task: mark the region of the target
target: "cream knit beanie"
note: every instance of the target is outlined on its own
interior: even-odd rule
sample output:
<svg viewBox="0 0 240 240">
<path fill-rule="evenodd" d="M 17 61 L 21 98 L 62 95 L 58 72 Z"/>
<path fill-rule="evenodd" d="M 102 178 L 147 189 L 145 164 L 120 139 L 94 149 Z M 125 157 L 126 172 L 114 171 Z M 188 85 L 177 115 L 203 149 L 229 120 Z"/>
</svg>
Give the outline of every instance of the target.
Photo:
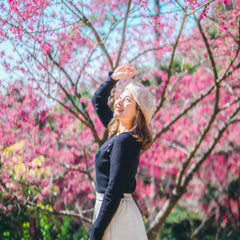
<svg viewBox="0 0 240 240">
<path fill-rule="evenodd" d="M 147 123 L 147 125 L 150 121 L 154 112 L 155 108 L 155 100 L 153 96 L 148 89 L 138 82 L 130 82 L 125 88 L 125 89 L 130 91 L 131 95 L 132 94 L 140 108 L 144 116 Z"/>
</svg>

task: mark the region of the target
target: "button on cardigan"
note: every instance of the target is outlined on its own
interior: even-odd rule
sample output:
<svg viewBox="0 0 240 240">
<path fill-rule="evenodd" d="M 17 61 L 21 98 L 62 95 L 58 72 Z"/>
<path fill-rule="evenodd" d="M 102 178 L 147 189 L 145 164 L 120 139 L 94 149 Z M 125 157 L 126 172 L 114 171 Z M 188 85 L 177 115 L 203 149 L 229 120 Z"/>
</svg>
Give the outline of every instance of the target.
<svg viewBox="0 0 240 240">
<path fill-rule="evenodd" d="M 109 138 L 101 147 L 96 154 L 95 160 L 96 178 L 96 190 L 100 193 L 105 193 L 101 207 L 97 218 L 92 227 L 90 237 L 91 240 L 101 240 L 105 230 L 111 221 L 119 205 L 124 193 L 133 193 L 136 187 L 136 182 L 135 178 L 139 161 L 141 143 L 137 142 L 135 138 L 133 137 L 131 132 L 125 132 L 115 135 Z M 102 83 L 95 93 L 92 99 L 92 102 L 98 116 L 105 127 L 107 127 L 108 123 L 113 117 L 113 113 L 108 104 L 108 99 L 112 89 L 115 85 L 117 81 L 111 78 L 111 71 L 107 79 L 107 80 Z"/>
</svg>

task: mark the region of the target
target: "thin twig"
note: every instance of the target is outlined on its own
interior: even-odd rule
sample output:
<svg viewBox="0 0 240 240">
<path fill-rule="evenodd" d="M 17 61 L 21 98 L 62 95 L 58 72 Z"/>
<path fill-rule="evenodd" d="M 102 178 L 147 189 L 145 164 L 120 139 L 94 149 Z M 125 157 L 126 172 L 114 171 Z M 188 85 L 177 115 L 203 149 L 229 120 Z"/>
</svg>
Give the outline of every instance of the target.
<svg viewBox="0 0 240 240">
<path fill-rule="evenodd" d="M 101 141 L 97 133 L 94 125 L 89 116 L 84 115 L 84 113 L 77 107 L 75 103 L 72 99 L 68 92 L 66 90 L 61 84 L 61 83 L 56 80 L 55 77 L 48 72 L 54 80 L 59 86 L 66 95 L 73 105 L 77 111 L 78 112 L 85 117 L 86 120 L 87 118 L 87 121 L 79 117 L 77 113 L 63 103 L 57 99 L 50 95 L 49 97 L 60 104 L 62 106 L 75 116 L 84 124 L 88 127 L 89 127 L 92 132 L 93 132 L 95 140 L 99 143 L 101 142 Z M 43 64 L 34 56 L 30 53 L 29 54 L 44 68 Z"/>
<path fill-rule="evenodd" d="M 157 106 L 155 111 L 154 114 L 155 115 L 159 110 L 162 106 L 164 102 L 166 99 L 165 92 L 166 94 L 167 87 L 170 81 L 171 76 L 172 72 L 172 67 L 175 56 L 175 53 L 181 36 L 184 26 L 186 18 L 186 15 L 184 14 L 181 25 L 179 32 L 174 45 L 173 48 L 169 65 L 168 69 L 168 73 L 167 80 L 164 86 L 159 105 Z"/>
<path fill-rule="evenodd" d="M 120 47 L 118 53 L 118 54 L 114 68 L 118 68 L 117 67 L 119 64 L 122 52 L 126 37 L 126 32 L 127 22 L 130 10 L 131 2 L 131 0 L 128 1 L 127 10 L 125 16 L 123 29 L 122 31 L 122 35 Z"/>
<path fill-rule="evenodd" d="M 240 16 L 239 18 L 238 34 L 238 39 L 237 44 L 238 44 L 235 56 L 234 57 L 230 63 L 228 67 L 224 73 L 222 78 L 226 78 L 228 75 L 232 74 L 233 70 L 230 73 L 229 71 L 233 64 L 236 60 L 239 54 L 240 50 Z M 240 62 L 236 65 L 235 70 L 239 68 L 240 68 Z"/>
<path fill-rule="evenodd" d="M 15 45 L 13 43 L 11 39 L 9 39 L 10 42 L 12 46 L 13 46 L 19 57 L 23 63 L 27 70 L 29 72 L 33 79 L 35 79 L 34 75 L 33 74 L 30 70 L 29 68 L 22 57 L 22 56 L 19 52 Z"/>
<path fill-rule="evenodd" d="M 175 1 L 180 8 L 184 11 L 185 11 L 184 7 L 180 4 L 178 0 L 175 0 Z"/>
<path fill-rule="evenodd" d="M 129 61 L 129 63 L 133 62 L 134 61 L 140 57 L 141 56 L 149 52 L 153 51 L 157 51 L 161 49 L 162 48 L 164 47 L 159 47 L 157 48 L 153 48 L 147 49 L 140 53 Z"/>
<path fill-rule="evenodd" d="M 213 70 L 215 83 L 217 84 L 216 82 L 218 78 L 218 74 L 216 68 L 215 60 L 214 60 L 212 52 L 206 36 L 207 35 L 205 35 L 200 22 L 201 20 L 202 19 L 198 19 L 195 17 L 196 22 L 200 33 L 205 44 L 208 54 L 208 56 L 210 60 L 211 65 Z"/>
<path fill-rule="evenodd" d="M 176 116 L 171 120 L 170 120 L 168 124 L 166 125 L 155 135 L 154 140 L 154 141 L 158 138 L 165 132 L 169 129 L 171 125 L 172 125 L 176 122 L 191 109 L 196 105 L 203 99 L 211 93 L 215 86 L 213 83 L 212 87 L 211 85 L 206 92 L 200 95 L 200 97 L 196 99 L 191 103 L 189 105 L 186 109 L 183 110 Z"/>
<path fill-rule="evenodd" d="M 215 25 L 220 26 L 220 24 L 213 18 L 209 16 L 207 16 L 205 17 L 212 21 Z M 237 41 L 232 33 L 227 29 L 224 31 L 228 31 L 227 32 L 233 39 L 237 44 Z"/>
<path fill-rule="evenodd" d="M 238 102 L 240 102 L 240 98 L 238 98 L 233 101 L 224 105 L 223 107 L 218 110 L 221 111 L 222 111 L 228 108 Z"/>
<path fill-rule="evenodd" d="M 91 23 L 83 13 L 80 9 L 79 9 L 69 0 L 68 2 L 71 6 L 70 8 L 68 4 L 67 4 L 65 0 L 61 0 L 64 5 L 75 15 L 87 25 L 91 30 L 95 37 L 97 41 L 97 42 L 106 56 L 112 69 L 114 68 L 113 66 L 113 62 L 105 46 L 98 33 Z M 75 11 L 71 8 L 75 7 L 73 8 L 77 11 Z"/>
<path fill-rule="evenodd" d="M 82 211 L 78 213 L 72 212 L 74 211 L 69 211 L 63 210 L 57 211 L 53 209 L 42 206 L 27 200 L 23 200 L 24 204 L 30 208 L 33 207 L 49 213 L 56 215 L 61 215 L 75 217 L 84 221 L 84 222 L 91 223 L 92 223 L 92 220 L 88 218 L 83 216 L 83 213 L 87 213 L 91 211 L 93 211 L 93 209 L 85 210 L 87 211 Z"/>
<path fill-rule="evenodd" d="M 49 58 L 57 68 L 59 68 L 66 76 L 70 82 L 72 87 L 73 89 L 75 85 L 72 79 L 65 69 L 62 67 L 64 66 L 62 66 L 57 62 L 56 61 L 52 56 L 50 52 L 49 54 L 46 55 L 49 57 Z"/>
<path fill-rule="evenodd" d="M 91 181 L 94 188 L 95 189 L 96 189 L 96 185 L 94 180 L 90 172 L 91 171 L 90 168 L 89 168 L 87 163 L 88 155 L 87 155 L 85 147 L 84 147 L 83 151 L 84 153 L 84 157 L 85 163 L 86 173 L 90 181 Z"/>
<path fill-rule="evenodd" d="M 98 46 L 98 44 L 89 55 L 88 59 L 87 60 L 82 67 L 82 70 L 80 70 L 79 75 L 78 74 L 77 79 L 75 85 L 75 90 L 77 90 L 77 87 L 80 80 L 82 74 L 85 69 L 85 68 L 90 62 L 92 57 Z"/>
<path fill-rule="evenodd" d="M 28 52 L 31 56 L 33 58 L 43 67 L 52 78 L 57 85 L 58 85 L 68 98 L 77 111 L 81 115 L 85 118 L 85 116 L 83 112 L 78 108 L 68 92 L 58 80 L 57 82 L 57 80 L 46 68 L 36 57 L 29 52 Z M 89 127 L 90 127 L 89 123 L 83 120 L 82 121 L 83 123 Z"/>
<path fill-rule="evenodd" d="M 191 12 L 187 14 L 187 17 L 193 14 L 202 8 L 209 5 L 211 3 L 215 1 L 216 0 L 211 0 L 207 2 L 198 7 L 194 10 Z"/>
</svg>

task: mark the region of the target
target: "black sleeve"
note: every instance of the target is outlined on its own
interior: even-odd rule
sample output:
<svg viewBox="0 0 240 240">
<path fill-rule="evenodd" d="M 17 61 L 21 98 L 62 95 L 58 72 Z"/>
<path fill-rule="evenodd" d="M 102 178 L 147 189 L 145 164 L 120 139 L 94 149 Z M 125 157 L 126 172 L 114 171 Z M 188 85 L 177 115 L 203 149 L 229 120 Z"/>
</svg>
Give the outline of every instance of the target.
<svg viewBox="0 0 240 240">
<path fill-rule="evenodd" d="M 91 231 L 90 240 L 101 240 L 105 230 L 109 224 L 117 209 L 123 196 L 124 191 L 127 181 L 129 175 L 132 169 L 136 169 L 138 165 L 139 157 L 139 153 L 140 149 L 136 140 L 130 133 L 123 133 L 116 137 L 111 154 L 110 165 L 110 173 L 108 186 L 106 190 L 102 204 L 97 218 L 92 227 Z"/>
<path fill-rule="evenodd" d="M 113 117 L 113 113 L 111 109 L 108 104 L 108 99 L 110 95 L 112 89 L 115 85 L 117 82 L 117 81 L 111 78 L 111 76 L 113 72 L 109 72 L 108 78 L 104 81 L 96 91 L 92 99 L 92 103 L 96 111 L 99 118 L 105 127 L 105 129 L 108 125 L 108 124 Z"/>
</svg>

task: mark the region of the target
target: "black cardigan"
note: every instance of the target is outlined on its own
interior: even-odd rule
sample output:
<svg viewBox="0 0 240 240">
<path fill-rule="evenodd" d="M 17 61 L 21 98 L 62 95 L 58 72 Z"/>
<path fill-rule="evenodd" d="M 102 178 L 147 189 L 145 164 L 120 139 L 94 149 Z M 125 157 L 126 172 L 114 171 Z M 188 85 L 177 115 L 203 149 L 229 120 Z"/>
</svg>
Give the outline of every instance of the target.
<svg viewBox="0 0 240 240">
<path fill-rule="evenodd" d="M 124 132 L 117 135 L 115 135 L 109 138 L 101 147 L 97 153 L 95 158 L 96 180 L 96 190 L 100 193 L 105 193 L 103 201 L 98 216 L 91 229 L 90 240 L 101 240 L 104 233 L 115 213 L 123 196 L 123 193 L 133 193 L 136 187 L 136 182 L 135 178 L 139 161 L 141 145 L 133 136 L 131 132 Z M 106 127 L 111 119 L 113 118 L 113 113 L 108 104 L 108 98 L 110 95 L 112 89 L 115 85 L 117 81 L 111 78 L 111 71 L 107 79 L 107 80 L 102 83 L 93 96 L 92 101 L 94 107 L 102 123 Z"/>
</svg>

